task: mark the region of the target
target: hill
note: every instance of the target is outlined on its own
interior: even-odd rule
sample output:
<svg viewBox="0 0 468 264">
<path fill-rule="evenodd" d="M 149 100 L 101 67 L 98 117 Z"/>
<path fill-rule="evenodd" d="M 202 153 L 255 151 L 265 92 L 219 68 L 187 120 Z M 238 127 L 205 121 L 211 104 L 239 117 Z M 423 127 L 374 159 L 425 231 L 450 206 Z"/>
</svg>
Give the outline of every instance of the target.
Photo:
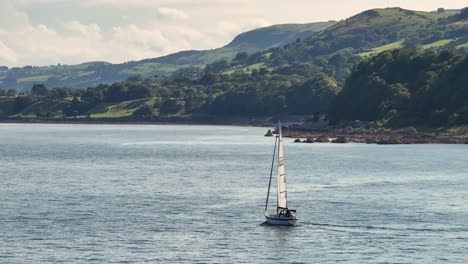
<svg viewBox="0 0 468 264">
<path fill-rule="evenodd" d="M 103 83 L 112 83 L 122 81 L 132 76 L 139 75 L 145 77 L 157 75 L 166 75 L 184 66 L 202 66 L 221 59 L 231 60 L 239 52 L 255 53 L 269 48 L 283 45 L 298 38 L 304 38 L 335 24 L 333 21 L 304 24 L 293 24 L 277 25 L 253 30 L 239 35 L 230 43 L 224 47 L 212 50 L 198 51 L 184 51 L 158 58 L 127 62 L 120 64 L 114 64 L 103 62 L 90 62 L 77 65 L 58 65 L 39 67 L 30 66 L 15 68 L 0 67 L 0 88 L 9 89 L 16 89 L 20 91 L 29 90 L 34 83 L 42 83 L 49 87 L 85 88 Z"/>
<path fill-rule="evenodd" d="M 303 74 L 316 74 L 323 71 L 342 85 L 354 66 L 364 57 L 395 48 L 404 48 L 420 47 L 424 49 L 436 49 L 441 50 L 449 48 L 464 49 L 468 46 L 468 36 L 467 9 L 462 10 L 459 14 L 453 15 L 441 13 L 414 11 L 397 8 L 387 8 L 385 9 L 374 9 L 366 11 L 342 21 L 328 28 L 301 41 L 296 41 L 281 47 L 276 47 L 250 56 L 239 65 L 239 61 L 235 61 L 229 65 L 223 65 L 216 70 L 230 74 L 238 70 L 247 72 L 262 68 L 276 73 Z"/>
<path fill-rule="evenodd" d="M 370 10 L 340 22 L 330 28 L 304 40 L 296 40 L 286 45 L 251 54 L 239 53 L 231 61 L 221 60 L 209 64 L 203 69 L 196 67 L 182 67 L 166 77 L 131 78 L 126 81 L 101 85 L 81 91 L 60 89 L 47 90 L 43 85 L 36 85 L 29 94 L 14 98 L 9 91 L 0 91 L 7 97 L 2 115 L 12 117 L 107 118 L 131 120 L 202 120 L 206 122 L 212 118 L 221 118 L 293 115 L 307 116 L 308 121 L 328 119 L 336 123 L 362 120 L 393 127 L 416 125 L 433 129 L 467 125 L 466 76 L 468 51 L 465 47 L 468 34 L 468 8 L 463 9 L 460 14 L 450 15 L 411 11 L 395 8 Z"/>
<path fill-rule="evenodd" d="M 241 34 L 234 38 L 232 42 L 221 48 L 212 50 L 200 51 L 184 51 L 155 59 L 145 60 L 159 63 L 179 65 L 205 65 L 222 59 L 231 60 L 238 52 L 245 52 L 249 54 L 275 47 L 279 47 L 294 41 L 299 38 L 300 39 L 308 37 L 327 28 L 336 24 L 338 22 L 332 21 L 327 22 L 322 22 L 303 24 L 289 24 L 275 25 L 267 27 L 255 29 Z"/>
<path fill-rule="evenodd" d="M 385 9 L 374 9 L 363 12 L 344 21 L 314 36 L 309 37 L 305 41 L 309 43 L 320 42 L 320 41 L 329 43 L 331 50 L 335 50 L 345 48 L 365 49 L 372 48 L 421 34 L 421 30 L 426 31 L 432 31 L 434 26 L 437 25 L 439 19 L 443 19 L 448 17 L 448 15 L 429 12 L 414 11 L 397 8 L 387 8 Z"/>
</svg>

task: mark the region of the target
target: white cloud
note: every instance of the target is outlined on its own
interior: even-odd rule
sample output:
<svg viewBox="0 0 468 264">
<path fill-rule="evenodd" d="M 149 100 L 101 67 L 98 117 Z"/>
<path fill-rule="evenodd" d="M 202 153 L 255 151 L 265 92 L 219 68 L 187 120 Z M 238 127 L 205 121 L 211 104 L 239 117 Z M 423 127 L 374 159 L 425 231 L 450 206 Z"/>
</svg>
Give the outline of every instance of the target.
<svg viewBox="0 0 468 264">
<path fill-rule="evenodd" d="M 71 64 L 95 60 L 102 60 L 116 63 L 166 55 L 173 52 L 191 49 L 208 49 L 217 48 L 227 44 L 238 34 L 256 28 L 281 23 L 303 23 L 345 18 L 369 8 L 391 6 L 399 6 L 410 9 L 433 10 L 438 7 L 454 8 L 466 5 L 466 0 L 453 0 L 449 1 L 427 0 L 422 4 L 417 1 L 389 0 L 362 0 L 351 3 L 344 0 L 313 1 L 307 0 L 284 1 L 274 0 L 91 0 L 0 0 L 0 65 L 5 64 L 9 66 L 38 65 L 62 63 Z"/>
<path fill-rule="evenodd" d="M 0 60 L 2 60 L 10 63 L 14 63 L 17 61 L 17 57 L 14 51 L 7 47 L 4 43 L 0 41 Z"/>
<path fill-rule="evenodd" d="M 215 34 L 222 37 L 229 38 L 225 41 L 230 41 L 233 37 L 240 33 L 257 28 L 272 25 L 268 21 L 262 18 L 255 18 L 257 19 L 252 19 L 241 22 L 237 21 L 221 21 L 216 24 L 215 29 Z"/>
<path fill-rule="evenodd" d="M 250 4 L 258 1 L 254 0 L 239 0 L 235 1 L 229 0 L 199 0 L 195 1 L 191 0 L 81 0 L 80 3 L 85 6 L 89 7 L 100 6 L 141 6 L 145 7 L 152 6 L 159 6 L 164 5 L 177 4 L 181 6 L 196 6 L 219 5 L 232 4 L 236 5 L 243 4 Z M 35 2 L 33 1 L 42 2 L 64 2 L 68 0 L 20 0 L 26 2 Z"/>
<path fill-rule="evenodd" d="M 74 34 L 78 34 L 82 36 L 82 37 L 94 39 L 101 39 L 102 35 L 101 36 L 101 31 L 99 25 L 95 24 L 93 24 L 85 25 L 78 21 L 73 21 L 69 23 L 66 23 L 64 26 L 70 33 Z"/>
<path fill-rule="evenodd" d="M 10 0 L 3 0 L 1 1 L 0 2 L 0 29 L 8 30 L 12 30 L 16 29 L 21 28 L 29 24 L 29 20 L 27 14 L 23 12 L 18 11 Z"/>
<path fill-rule="evenodd" d="M 154 6 L 162 6 L 160 5 L 172 2 L 169 0 L 161 0 L 157 1 L 151 0 L 83 0 L 81 1 L 80 1 L 83 5 L 88 7 L 103 6 L 141 6 L 145 7 Z"/>
<path fill-rule="evenodd" d="M 170 43 L 168 39 L 157 29 L 143 28 L 133 24 L 123 27 L 114 27 L 112 31 L 113 31 L 113 40 L 121 43 L 125 43 L 128 45 L 132 45 L 141 49 L 146 50 L 150 50 L 163 51 Z"/>
<path fill-rule="evenodd" d="M 161 56 L 182 50 L 214 48 L 226 44 L 224 40 L 232 32 L 237 30 L 232 24 L 227 31 L 220 28 L 207 33 L 202 33 L 189 20 L 189 15 L 180 9 L 168 7 L 160 7 L 155 10 L 157 15 L 136 23 L 132 20 L 134 16 L 122 14 L 128 18 L 121 20 L 123 25 L 115 25 L 105 29 L 98 23 L 85 23 L 75 18 L 55 25 L 42 23 L 34 24 L 25 12 L 8 0 L 0 3 L 0 14 L 8 20 L 16 21 L 16 27 L 2 28 L 0 23 L 0 40 L 4 41 L 0 44 L 0 65 L 17 66 L 31 65 L 66 64 L 74 64 L 82 62 L 101 60 L 116 63 L 132 60 L 137 60 Z M 47 4 L 67 1 L 63 0 L 19 0 L 23 4 Z M 97 2 L 104 3 L 130 3 L 125 1 L 102 0 Z M 180 21 L 174 24 L 174 20 Z"/>
<path fill-rule="evenodd" d="M 178 19 L 187 19 L 188 17 L 184 12 L 175 8 L 172 8 L 162 7 L 157 10 L 159 16 L 163 18 Z"/>
</svg>

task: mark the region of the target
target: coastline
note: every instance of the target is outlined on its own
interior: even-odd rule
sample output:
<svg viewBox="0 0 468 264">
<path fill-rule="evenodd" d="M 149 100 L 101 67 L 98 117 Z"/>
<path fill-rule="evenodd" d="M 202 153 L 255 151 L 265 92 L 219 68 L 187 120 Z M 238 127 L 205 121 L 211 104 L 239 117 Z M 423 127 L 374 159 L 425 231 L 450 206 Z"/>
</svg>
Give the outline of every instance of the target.
<svg viewBox="0 0 468 264">
<path fill-rule="evenodd" d="M 410 129 L 402 129 L 391 131 L 386 131 L 382 129 L 369 130 L 359 129 L 355 129 L 351 131 L 344 129 L 331 129 L 325 130 L 303 129 L 297 126 L 293 126 L 283 130 L 284 137 L 302 143 L 321 143 L 325 142 L 340 143 L 351 143 L 380 144 L 384 145 L 389 144 L 468 144 L 468 132 L 455 133 L 443 132 L 417 132 Z M 262 118 L 258 119 L 246 118 L 214 118 L 210 120 L 176 119 L 165 120 L 153 119 L 144 119 L 136 120 L 132 118 L 117 119 L 113 118 L 85 119 L 81 118 L 71 119 L 45 119 L 30 118 L 26 119 L 6 119 L 0 120 L 0 124 L 68 124 L 91 125 L 177 125 L 226 126 L 257 127 L 265 127 L 267 132 L 268 128 L 275 128 L 275 123 L 267 122 Z"/>
<path fill-rule="evenodd" d="M 91 125 L 190 125 L 209 126 L 213 125 L 228 126 L 257 127 L 270 127 L 270 125 L 264 125 L 255 123 L 245 122 L 221 121 L 220 120 L 214 121 L 204 121 L 182 120 L 146 120 L 124 119 L 101 118 L 99 119 L 86 119 L 79 118 L 75 119 L 6 119 L 0 120 L 0 124 L 68 124 Z"/>
<path fill-rule="evenodd" d="M 289 130 L 284 132 L 285 136 L 294 140 L 300 139 L 302 144 L 303 143 L 328 142 L 325 140 L 328 139 L 333 143 L 354 143 L 377 144 L 383 145 L 410 144 L 468 144 L 468 137 L 466 134 L 444 133 L 439 132 L 429 133 L 421 133 L 417 132 L 413 133 L 404 133 L 396 131 L 376 132 L 368 132 L 344 133 L 340 130 L 330 131 L 305 131 Z M 303 142 L 308 140 L 308 142 Z"/>
</svg>

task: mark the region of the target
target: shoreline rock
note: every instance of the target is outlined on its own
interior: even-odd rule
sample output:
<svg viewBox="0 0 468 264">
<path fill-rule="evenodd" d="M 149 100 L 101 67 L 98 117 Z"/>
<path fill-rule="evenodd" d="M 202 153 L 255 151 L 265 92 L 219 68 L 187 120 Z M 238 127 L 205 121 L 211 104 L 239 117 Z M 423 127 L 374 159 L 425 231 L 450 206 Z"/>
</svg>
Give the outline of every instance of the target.
<svg viewBox="0 0 468 264">
<path fill-rule="evenodd" d="M 390 137 L 382 139 L 378 141 L 377 142 L 378 145 L 390 145 L 403 144 L 403 142 L 398 138 L 394 136 L 390 136 Z"/>
<path fill-rule="evenodd" d="M 350 143 L 360 143 L 385 145 L 394 144 L 468 144 L 468 134 L 452 133 L 426 133 L 416 132 L 412 129 L 406 129 L 400 132 L 379 130 L 354 132 L 343 135 L 342 130 L 328 131 L 313 131 L 295 130 L 291 129 L 284 134 L 285 137 L 301 139 L 302 138 L 316 138 L 315 142 L 330 142 L 328 138 L 334 138 L 333 143 L 345 142 Z"/>
<path fill-rule="evenodd" d="M 340 144 L 349 143 L 349 140 L 345 137 L 341 136 L 331 141 L 331 143 L 336 143 Z"/>
<path fill-rule="evenodd" d="M 323 135 L 320 136 L 315 139 L 315 142 L 322 143 L 329 143 L 330 141 L 330 140 L 327 136 Z"/>
<path fill-rule="evenodd" d="M 269 129 L 265 135 L 263 136 L 268 137 L 272 137 L 273 135 L 272 131 Z"/>
</svg>

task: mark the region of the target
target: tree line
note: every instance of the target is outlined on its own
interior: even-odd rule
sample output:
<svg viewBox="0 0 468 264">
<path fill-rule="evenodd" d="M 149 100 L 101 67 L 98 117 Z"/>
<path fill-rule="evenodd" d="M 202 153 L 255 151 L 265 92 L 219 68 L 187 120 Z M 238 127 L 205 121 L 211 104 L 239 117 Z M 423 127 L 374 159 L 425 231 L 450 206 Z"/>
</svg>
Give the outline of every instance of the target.
<svg viewBox="0 0 468 264">
<path fill-rule="evenodd" d="M 411 125 L 434 127 L 464 125 L 468 124 L 468 74 L 468 56 L 457 55 L 453 50 L 447 50 L 439 53 L 432 50 L 410 49 L 398 49 L 384 52 L 376 56 L 362 61 L 354 68 L 343 89 L 334 100 L 329 111 L 328 117 L 335 123 L 345 120 L 358 120 L 373 121 L 378 120 L 389 126 L 397 127 Z"/>
<path fill-rule="evenodd" d="M 37 111 L 36 115 L 49 117 L 64 116 L 89 116 L 97 106 L 104 104 L 116 104 L 135 101 L 138 107 L 132 115 L 139 118 L 152 118 L 207 116 L 249 116 L 295 114 L 326 118 L 336 124 L 350 120 L 379 121 L 388 126 L 423 125 L 432 127 L 449 126 L 468 124 L 468 57 L 451 50 L 440 51 L 412 48 L 387 51 L 373 57 L 363 59 L 349 70 L 349 75 L 342 84 L 321 68 L 317 69 L 306 63 L 299 63 L 274 69 L 266 68 L 255 69 L 248 72 L 240 70 L 228 74 L 219 70 L 219 63 L 208 64 L 205 68 L 193 67 L 183 68 L 166 77 L 148 77 L 134 76 L 123 82 L 111 84 L 103 84 L 83 90 L 74 90 L 62 88 L 50 89 L 40 84 L 34 85 L 29 93 L 25 93 L 11 98 L 14 102 L 10 115 L 19 114 L 39 102 L 60 102 L 59 106 L 43 107 Z M 247 54 L 238 54 L 231 64 L 250 58 Z M 153 98 L 150 103 L 138 100 Z M 347 61 L 353 56 L 344 56 Z M 3 97 L 8 95 L 2 92 Z"/>
</svg>

